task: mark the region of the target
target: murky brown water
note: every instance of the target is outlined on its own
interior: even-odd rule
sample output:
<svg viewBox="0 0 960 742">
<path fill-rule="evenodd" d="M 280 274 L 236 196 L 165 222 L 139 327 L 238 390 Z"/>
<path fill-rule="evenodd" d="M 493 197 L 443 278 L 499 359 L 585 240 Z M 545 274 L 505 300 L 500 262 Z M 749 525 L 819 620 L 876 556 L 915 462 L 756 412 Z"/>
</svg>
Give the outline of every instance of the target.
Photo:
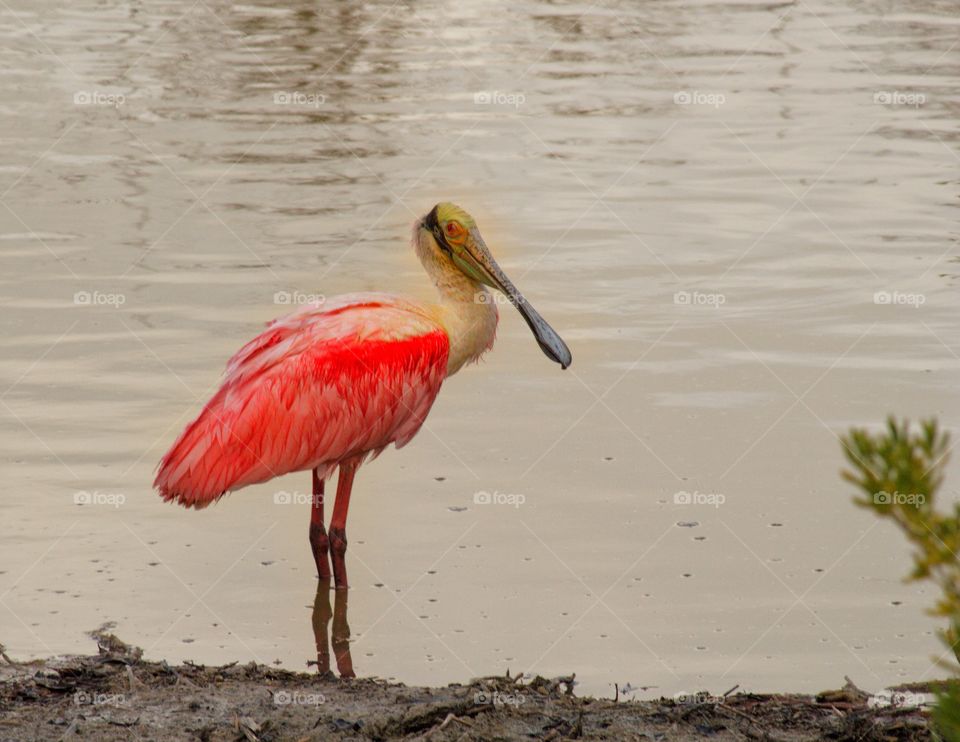
<svg viewBox="0 0 960 742">
<path fill-rule="evenodd" d="M 153 657 L 214 662 L 254 659 L 299 668 L 313 655 L 311 612 L 316 582 L 307 542 L 307 473 L 246 490 L 199 514 L 164 505 L 151 490 L 152 467 L 216 383 L 227 356 L 302 295 L 366 290 L 429 291 L 407 243 L 409 222 L 443 198 L 473 211 L 503 265 L 574 349 L 574 366 L 564 374 L 542 356 L 517 314 L 505 311 L 495 353 L 449 382 L 418 439 L 361 471 L 349 518 L 350 622 L 357 673 L 435 684 L 496 672 L 578 673 L 584 691 L 610 694 L 614 682 L 653 687 L 648 695 L 704 688 L 817 690 L 849 675 L 865 688 L 933 676 L 932 591 L 900 583 L 907 568 L 899 536 L 853 507 L 839 477 L 838 431 L 897 412 L 958 422 L 957 105 L 960 50 L 954 5 L 802 1 L 794 3 L 612 2 L 314 4 L 136 3 L 129 7 L 13 2 L 0 11 L 0 244 L 3 263 L 0 421 L 6 492 L 0 502 L 0 641 L 17 657 L 90 649 L 82 632 L 109 620 Z"/>
</svg>

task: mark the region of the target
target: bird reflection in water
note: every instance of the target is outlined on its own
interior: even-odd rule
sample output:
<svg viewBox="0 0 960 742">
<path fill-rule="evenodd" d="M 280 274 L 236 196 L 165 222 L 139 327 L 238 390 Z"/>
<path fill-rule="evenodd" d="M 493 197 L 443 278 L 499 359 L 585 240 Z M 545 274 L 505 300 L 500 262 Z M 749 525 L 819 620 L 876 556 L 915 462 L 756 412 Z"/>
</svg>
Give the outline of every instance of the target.
<svg viewBox="0 0 960 742">
<path fill-rule="evenodd" d="M 311 621 L 315 638 L 317 654 L 316 664 L 320 675 L 331 674 L 331 649 L 341 678 L 355 678 L 349 643 L 350 633 L 347 617 L 348 590 L 339 589 L 333 591 L 335 595 L 333 607 L 331 609 L 331 579 L 327 578 L 318 580 Z"/>
</svg>

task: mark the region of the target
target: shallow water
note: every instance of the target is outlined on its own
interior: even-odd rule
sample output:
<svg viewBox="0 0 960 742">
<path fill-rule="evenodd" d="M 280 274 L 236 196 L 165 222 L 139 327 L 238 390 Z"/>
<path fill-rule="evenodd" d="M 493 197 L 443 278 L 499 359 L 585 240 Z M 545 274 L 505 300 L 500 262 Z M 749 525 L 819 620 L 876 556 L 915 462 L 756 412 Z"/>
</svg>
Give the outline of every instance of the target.
<svg viewBox="0 0 960 742">
<path fill-rule="evenodd" d="M 908 567 L 900 536 L 851 504 L 836 436 L 852 424 L 875 424 L 889 411 L 958 423 L 957 164 L 958 27 L 954 5 L 802 2 L 392 3 L 335 6 L 164 2 L 128 6 L 12 2 L 0 11 L 0 233 L 2 324 L 0 427 L 7 494 L 0 501 L 0 640 L 16 658 L 91 649 L 84 631 L 113 620 L 120 636 L 167 660 L 274 662 L 298 669 L 315 656 L 311 617 L 316 582 L 307 542 L 307 472 L 245 490 L 200 513 L 164 505 L 150 489 L 155 462 L 217 384 L 225 359 L 264 323 L 307 295 L 377 289 L 430 295 L 408 242 L 409 223 L 443 198 L 472 211 L 503 266 L 574 350 L 574 366 L 564 373 L 541 355 L 518 314 L 504 310 L 495 353 L 448 382 L 418 438 L 360 471 L 348 521 L 352 655 L 358 673 L 433 685 L 501 672 L 577 673 L 581 691 L 612 695 L 614 682 L 640 688 L 637 697 L 704 689 L 817 691 L 849 676 L 866 689 L 936 676 L 932 590 L 900 582 Z M 948 470 L 946 498 L 956 498 L 957 463 Z"/>
</svg>

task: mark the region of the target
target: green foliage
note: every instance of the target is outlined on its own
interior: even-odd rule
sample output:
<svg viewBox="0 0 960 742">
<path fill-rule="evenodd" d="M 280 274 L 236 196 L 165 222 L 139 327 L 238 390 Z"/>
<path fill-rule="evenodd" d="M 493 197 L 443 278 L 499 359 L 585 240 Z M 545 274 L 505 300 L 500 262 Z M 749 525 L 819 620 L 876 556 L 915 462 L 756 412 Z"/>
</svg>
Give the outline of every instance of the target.
<svg viewBox="0 0 960 742">
<path fill-rule="evenodd" d="M 909 579 L 933 581 L 941 588 L 941 596 L 930 613 L 947 618 L 947 628 L 939 633 L 960 663 L 960 503 L 955 503 L 947 513 L 939 512 L 935 506 L 936 495 L 941 485 L 950 448 L 948 435 L 940 432 L 935 419 L 922 422 L 917 430 L 912 431 L 908 421 L 899 422 L 891 416 L 884 432 L 873 434 L 861 429 L 853 429 L 841 440 L 850 469 L 841 473 L 844 479 L 856 485 L 862 493 L 854 502 L 897 524 L 913 548 L 913 569 Z M 947 741 L 960 742 L 960 683 L 952 682 L 939 696 L 935 719 L 938 730 Z M 959 667 L 950 666 L 956 675 Z"/>
<path fill-rule="evenodd" d="M 934 713 L 934 718 L 937 730 L 944 739 L 953 742 L 960 740 L 960 687 L 953 681 L 938 697 L 938 704 Z"/>
</svg>

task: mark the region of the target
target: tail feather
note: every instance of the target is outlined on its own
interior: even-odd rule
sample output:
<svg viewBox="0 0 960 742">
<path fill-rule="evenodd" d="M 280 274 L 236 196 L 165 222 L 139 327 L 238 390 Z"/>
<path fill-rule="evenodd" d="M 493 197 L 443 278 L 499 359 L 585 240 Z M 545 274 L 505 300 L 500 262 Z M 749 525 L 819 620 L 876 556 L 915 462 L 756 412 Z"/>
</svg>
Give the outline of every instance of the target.
<svg viewBox="0 0 960 742">
<path fill-rule="evenodd" d="M 165 501 L 174 501 L 186 507 L 203 508 L 220 498 L 250 473 L 249 461 L 256 459 L 253 455 L 244 455 L 244 442 L 236 433 L 224 412 L 223 399 L 225 390 L 221 390 L 205 407 L 198 417 L 189 424 L 160 462 L 154 485 Z"/>
</svg>

